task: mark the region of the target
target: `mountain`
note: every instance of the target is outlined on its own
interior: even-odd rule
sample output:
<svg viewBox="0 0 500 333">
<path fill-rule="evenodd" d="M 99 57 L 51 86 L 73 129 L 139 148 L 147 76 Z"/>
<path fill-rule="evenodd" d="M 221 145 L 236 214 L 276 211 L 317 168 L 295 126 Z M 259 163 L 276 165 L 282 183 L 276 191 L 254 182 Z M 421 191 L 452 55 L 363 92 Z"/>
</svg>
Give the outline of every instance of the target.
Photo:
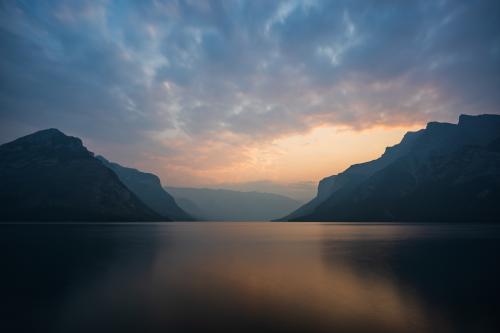
<svg viewBox="0 0 500 333">
<path fill-rule="evenodd" d="M 316 193 L 317 183 L 311 181 L 307 181 L 284 183 L 277 182 L 269 180 L 257 180 L 259 181 L 240 182 L 236 183 L 224 182 L 212 185 L 211 188 L 224 189 L 242 192 L 255 192 L 272 193 L 285 196 L 300 202 L 306 202 L 312 199 Z"/>
<path fill-rule="evenodd" d="M 468 222 L 500 222 L 500 127 L 500 115 L 485 115 L 475 116 L 461 115 L 458 124 L 432 122 L 420 131 L 407 133 L 399 144 L 388 148 L 379 159 L 365 163 L 354 165 L 338 175 L 327 177 L 320 182 L 317 196 L 311 201 L 280 220 L 295 221 L 363 221 Z"/>
<path fill-rule="evenodd" d="M 160 180 L 156 175 L 140 171 L 136 169 L 125 167 L 107 160 L 101 156 L 96 157 L 106 166 L 116 173 L 119 178 L 133 193 L 137 195 L 139 199 L 160 215 L 168 217 L 173 220 L 182 221 L 193 220 L 193 218 L 177 205 L 173 197 L 162 188 Z"/>
<path fill-rule="evenodd" d="M 26 136 L 0 146 L 0 220 L 5 221 L 118 221 L 165 220 L 147 206 L 121 182 L 116 174 L 95 158 L 93 154 L 84 147 L 80 139 L 68 136 L 56 129 L 47 129 Z"/>
<path fill-rule="evenodd" d="M 188 188 L 166 187 L 166 190 L 173 195 L 179 206 L 197 218 L 204 220 L 231 221 L 258 221 L 275 219 L 298 207 L 301 203 L 284 196 L 275 194 L 258 192 L 243 192 L 228 190 L 200 188 Z"/>
</svg>

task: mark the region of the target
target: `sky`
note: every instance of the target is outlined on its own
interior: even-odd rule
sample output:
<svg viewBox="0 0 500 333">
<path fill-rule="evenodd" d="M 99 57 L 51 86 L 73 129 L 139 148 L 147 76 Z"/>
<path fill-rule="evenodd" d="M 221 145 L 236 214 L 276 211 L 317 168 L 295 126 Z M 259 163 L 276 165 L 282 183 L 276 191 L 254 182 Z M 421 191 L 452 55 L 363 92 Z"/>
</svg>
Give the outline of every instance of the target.
<svg viewBox="0 0 500 333">
<path fill-rule="evenodd" d="M 389 146 L 397 143 L 405 132 L 423 127 L 428 120 L 456 122 L 460 114 L 500 113 L 500 1 L 355 1 L 306 0 L 302 1 L 159 1 L 0 1 L 0 143 L 46 128 L 58 128 L 67 134 L 80 137 L 89 149 L 121 164 L 156 173 L 165 185 L 265 189 L 303 198 L 312 194 L 321 178 L 340 172 L 350 165 L 378 157 Z"/>
</svg>

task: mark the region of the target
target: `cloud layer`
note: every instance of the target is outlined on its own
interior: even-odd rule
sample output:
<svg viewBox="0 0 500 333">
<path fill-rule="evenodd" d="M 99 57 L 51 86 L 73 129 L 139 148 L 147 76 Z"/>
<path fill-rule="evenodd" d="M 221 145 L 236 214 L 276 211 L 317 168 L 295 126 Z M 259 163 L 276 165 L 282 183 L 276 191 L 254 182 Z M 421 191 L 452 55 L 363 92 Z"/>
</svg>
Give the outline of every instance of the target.
<svg viewBox="0 0 500 333">
<path fill-rule="evenodd" d="M 0 107 L 1 141 L 44 127 L 58 127 L 72 134 L 81 136 L 94 148 L 114 159 L 158 170 L 175 182 L 176 173 L 187 178 L 194 168 L 208 170 L 235 167 L 248 161 L 251 150 L 290 135 L 304 133 L 316 127 L 328 125 L 359 130 L 379 126 L 408 126 L 431 120 L 455 120 L 459 113 L 500 113 L 500 25 L 498 21 L 499 1 L 218 1 L 157 1 L 21 1 L 0 3 Z"/>
</svg>

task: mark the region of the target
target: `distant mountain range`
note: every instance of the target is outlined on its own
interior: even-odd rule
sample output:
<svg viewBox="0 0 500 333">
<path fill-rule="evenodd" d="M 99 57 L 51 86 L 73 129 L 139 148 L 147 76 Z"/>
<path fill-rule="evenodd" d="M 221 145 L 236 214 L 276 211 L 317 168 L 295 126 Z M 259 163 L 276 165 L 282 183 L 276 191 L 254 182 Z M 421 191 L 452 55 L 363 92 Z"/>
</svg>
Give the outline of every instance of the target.
<svg viewBox="0 0 500 333">
<path fill-rule="evenodd" d="M 300 202 L 282 195 L 259 192 L 246 192 L 218 189 L 194 188 L 164 187 L 168 192 L 172 194 L 179 206 L 196 218 L 201 220 L 224 221 L 266 221 L 278 218 L 300 206 Z"/>
<path fill-rule="evenodd" d="M 280 220 L 289 221 L 361 221 L 436 222 L 500 222 L 500 115 L 485 115 L 475 116 L 461 115 L 458 124 L 432 122 L 420 131 L 407 133 L 399 144 L 388 148 L 380 158 L 372 161 L 352 166 L 340 174 L 325 178 L 319 183 L 317 197 Z"/>
<path fill-rule="evenodd" d="M 241 182 L 223 182 L 210 185 L 211 188 L 230 190 L 240 192 L 254 192 L 271 193 L 285 196 L 300 202 L 306 202 L 312 199 L 316 195 L 317 183 L 312 181 L 288 182 L 278 182 L 264 179 L 264 180 Z"/>
<path fill-rule="evenodd" d="M 5 221 L 164 221 L 190 218 L 175 203 L 171 197 L 162 189 L 159 180 L 156 176 L 110 163 L 103 158 L 98 159 L 84 147 L 80 139 L 66 135 L 56 129 L 47 129 L 26 136 L 0 146 L 0 220 Z"/>
</svg>

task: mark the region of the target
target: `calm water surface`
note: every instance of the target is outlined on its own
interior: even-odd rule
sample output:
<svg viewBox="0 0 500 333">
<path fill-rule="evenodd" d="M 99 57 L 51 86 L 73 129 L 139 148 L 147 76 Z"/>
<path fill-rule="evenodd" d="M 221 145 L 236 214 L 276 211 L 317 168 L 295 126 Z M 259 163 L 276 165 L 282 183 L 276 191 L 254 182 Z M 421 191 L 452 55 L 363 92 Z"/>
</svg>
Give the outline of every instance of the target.
<svg viewBox="0 0 500 333">
<path fill-rule="evenodd" d="M 1 295 L 0 332 L 335 332 L 498 332 L 500 328 L 500 228 L 495 226 L 449 225 L 241 223 L 185 223 L 144 224 L 41 225 L 0 225 Z"/>
</svg>

